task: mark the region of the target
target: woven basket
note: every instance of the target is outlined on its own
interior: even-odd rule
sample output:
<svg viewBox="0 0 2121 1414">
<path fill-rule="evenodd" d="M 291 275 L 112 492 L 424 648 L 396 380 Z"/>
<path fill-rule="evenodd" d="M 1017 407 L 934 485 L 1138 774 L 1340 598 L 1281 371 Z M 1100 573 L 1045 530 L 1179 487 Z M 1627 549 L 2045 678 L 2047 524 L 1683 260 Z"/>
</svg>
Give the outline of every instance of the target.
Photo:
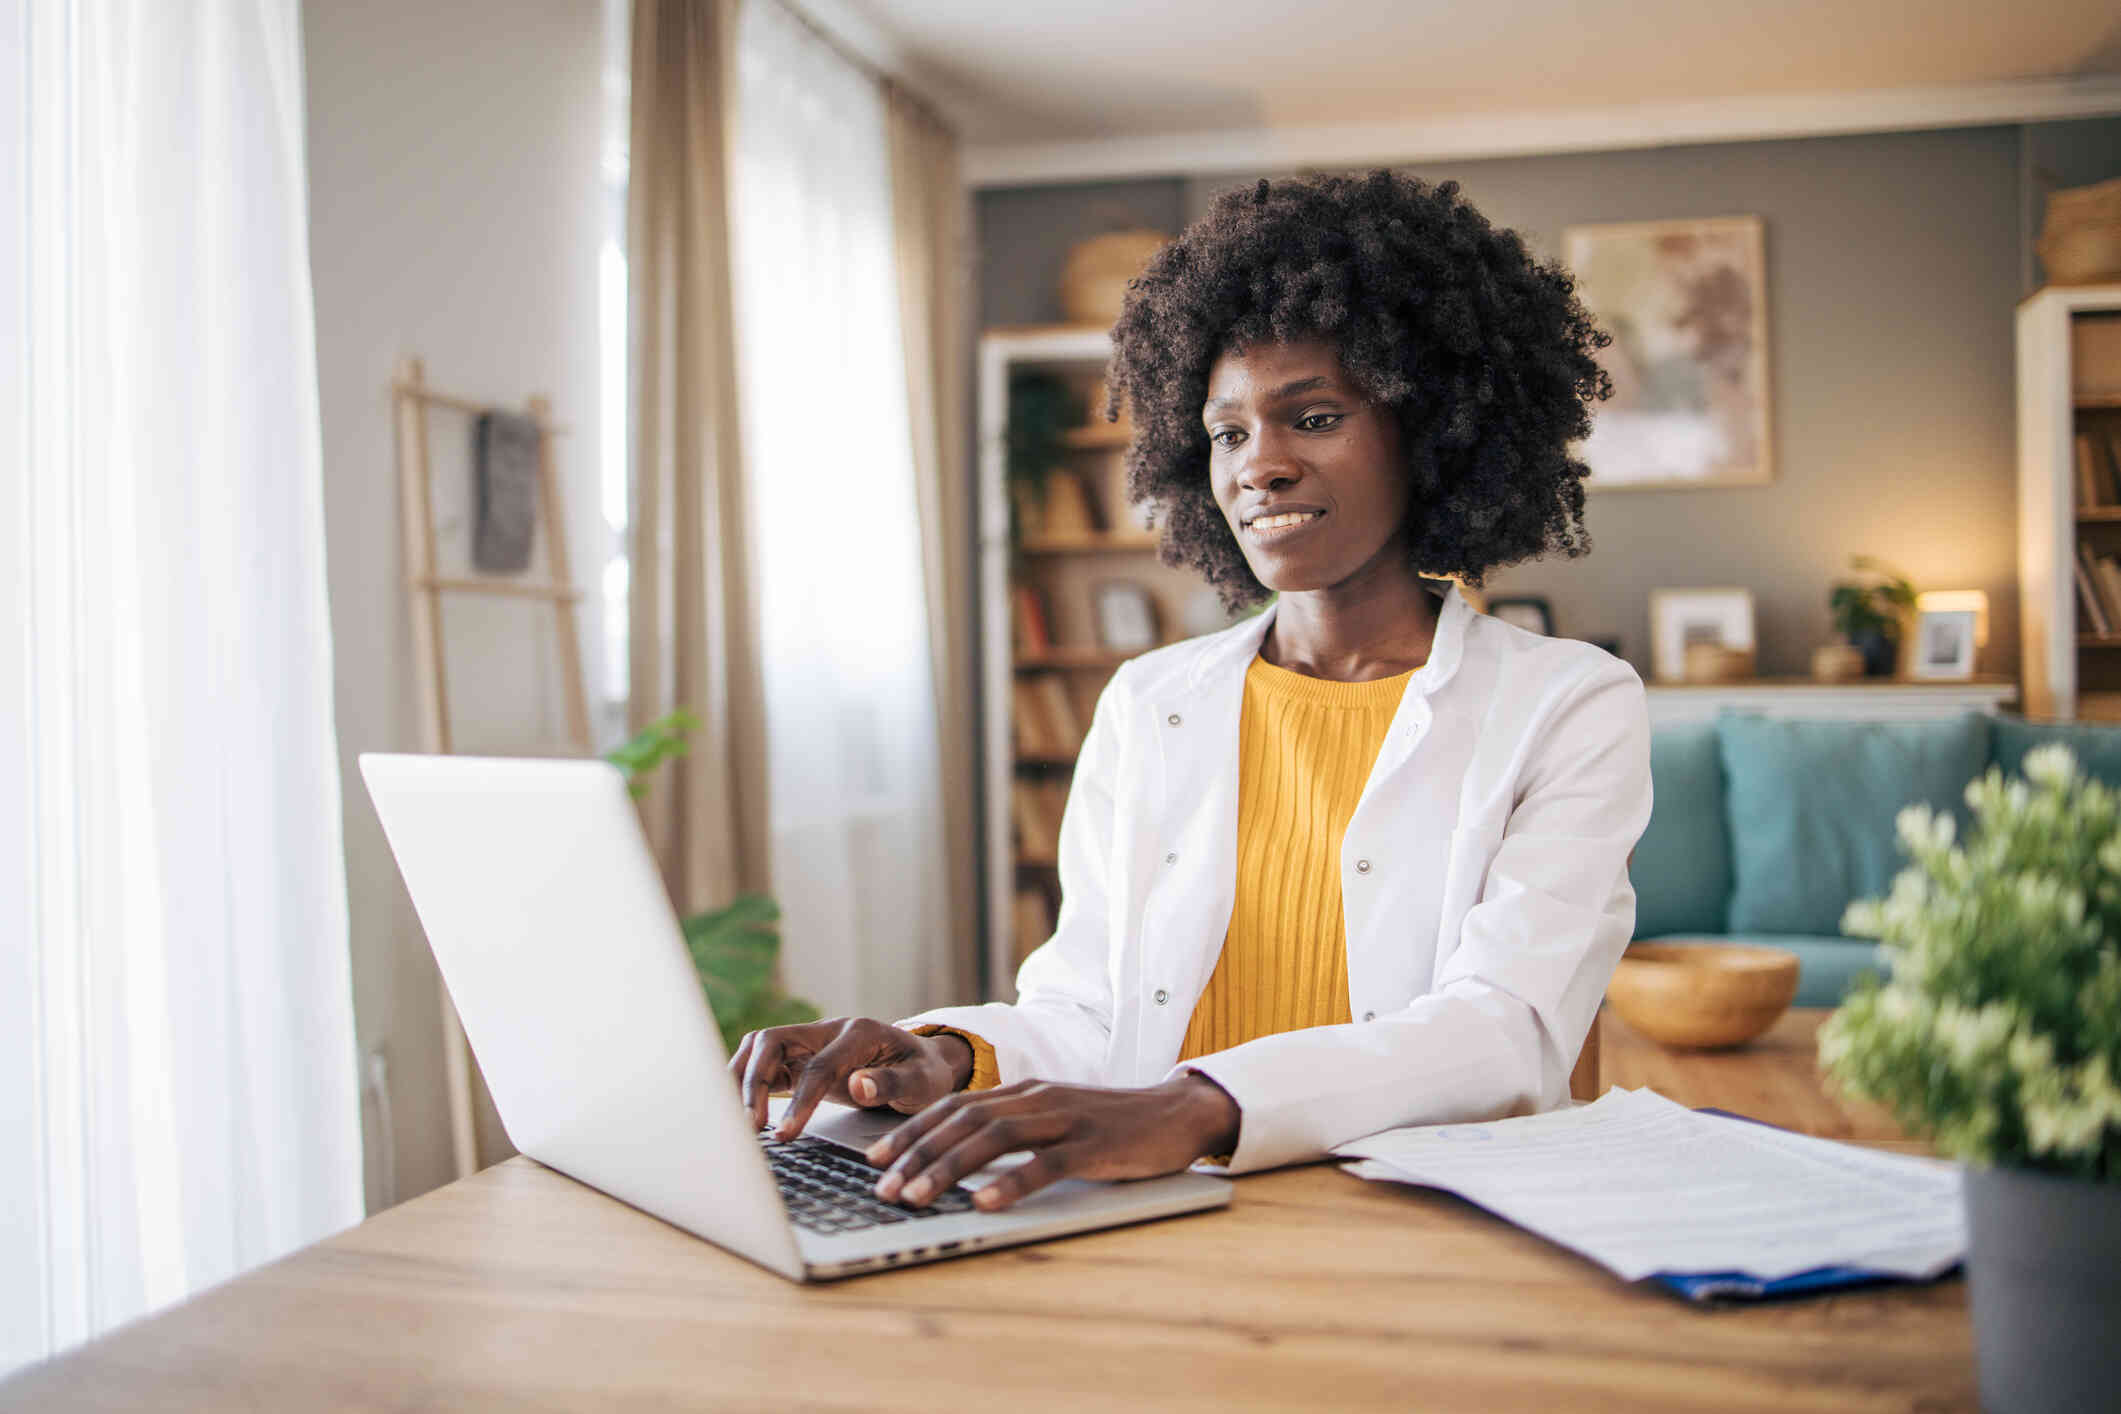
<svg viewBox="0 0 2121 1414">
<path fill-rule="evenodd" d="M 1154 230 L 1137 229 L 1112 232 L 1091 238 L 1072 247 L 1064 263 L 1060 281 L 1060 302 L 1066 319 L 1077 324 L 1110 325 L 1119 318 L 1128 284 L 1170 237 Z"/>
</svg>

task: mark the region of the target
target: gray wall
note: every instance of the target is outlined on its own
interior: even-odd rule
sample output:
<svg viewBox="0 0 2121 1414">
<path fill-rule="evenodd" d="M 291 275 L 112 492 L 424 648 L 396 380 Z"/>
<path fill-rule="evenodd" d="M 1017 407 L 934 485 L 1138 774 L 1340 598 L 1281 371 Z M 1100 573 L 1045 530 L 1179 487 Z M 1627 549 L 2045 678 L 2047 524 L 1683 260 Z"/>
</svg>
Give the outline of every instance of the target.
<svg viewBox="0 0 2121 1414">
<path fill-rule="evenodd" d="M 442 7 L 416 0 L 370 0 L 358 6 L 311 0 L 304 7 L 311 242 L 356 1023 L 364 1061 L 385 1061 L 389 1104 L 372 1084 L 363 1089 L 369 1208 L 408 1198 L 453 1178 L 437 973 L 355 764 L 361 751 L 420 750 L 388 388 L 400 355 L 423 355 L 432 384 L 474 399 L 513 404 L 543 390 L 572 434 L 557 446 L 575 574 L 585 591 L 583 648 L 592 683 L 599 681 L 599 570 L 607 537 L 597 502 L 601 79 L 600 0 L 464 0 Z M 549 755 L 565 738 L 552 617 L 537 605 L 456 598 L 444 611 L 451 716 L 460 752 Z M 459 573 L 468 560 L 468 420 L 440 410 L 429 419 L 443 574 Z M 487 1162 L 509 1151 L 493 1115 L 482 1111 L 482 1153 Z"/>
<path fill-rule="evenodd" d="M 1801 675 L 1829 629 L 1825 598 L 1852 554 L 1870 553 L 1902 566 L 1922 587 L 1986 589 L 1991 599 L 1992 638 L 1981 659 L 1982 671 L 2015 674 L 2018 660 L 2015 570 L 2013 314 L 2025 282 L 2026 150 L 2048 153 L 2077 183 L 2121 171 L 2121 121 L 2021 131 L 2017 126 L 1412 165 L 1427 180 L 1455 179 L 1495 223 L 1517 228 L 1541 256 L 1557 254 L 1564 226 L 1574 223 L 1756 213 L 1766 222 L 1776 482 L 1763 488 L 1594 494 L 1586 519 L 1596 550 L 1582 561 L 1545 561 L 1495 574 L 1490 591 L 1548 595 L 1562 633 L 1620 640 L 1624 655 L 1648 673 L 1648 593 L 1657 587 L 1744 586 L 1755 593 L 1762 674 Z M 988 323 L 1055 320 L 1051 283 L 1068 243 L 1113 225 L 1110 213 L 1126 202 L 1151 213 L 1170 197 L 1168 182 L 982 193 L 979 206 Z M 1183 182 L 1182 220 L 1200 213 L 1216 191 L 1254 179 L 1235 175 Z"/>
</svg>

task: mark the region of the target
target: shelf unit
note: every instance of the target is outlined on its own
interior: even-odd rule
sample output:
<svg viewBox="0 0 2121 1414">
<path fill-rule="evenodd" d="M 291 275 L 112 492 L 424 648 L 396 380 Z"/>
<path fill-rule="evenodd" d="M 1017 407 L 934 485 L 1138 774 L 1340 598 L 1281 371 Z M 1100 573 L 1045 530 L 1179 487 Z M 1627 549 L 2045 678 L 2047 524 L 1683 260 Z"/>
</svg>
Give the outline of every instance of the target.
<svg viewBox="0 0 2121 1414">
<path fill-rule="evenodd" d="M 1046 326 L 991 330 L 980 339 L 978 361 L 978 501 L 982 691 L 983 890 L 984 894 L 983 987 L 989 999 L 1012 1000 L 1014 972 L 1024 953 L 1044 939 L 1018 937 L 1018 890 L 1031 889 L 1044 897 L 1048 913 L 1058 904 L 1055 862 L 1046 850 L 1024 851 L 1015 827 L 1017 783 L 1052 789 L 1066 787 L 1075 753 L 1019 753 L 1013 713 L 1019 684 L 1054 683 L 1042 690 L 1064 692 L 1080 726 L 1088 726 L 1098 693 L 1130 653 L 1107 650 L 1096 641 L 1090 591 L 1104 579 L 1125 579 L 1144 586 L 1156 603 L 1163 642 L 1183 635 L 1184 604 L 1203 589 L 1198 580 L 1157 561 L 1155 534 L 1123 525 L 1122 464 L 1129 429 L 1097 420 L 1065 432 L 1061 442 L 1067 467 L 1081 476 L 1116 528 L 1066 535 L 1027 533 L 1021 546 L 1011 546 L 1007 456 L 1008 393 L 1013 375 L 1031 371 L 1053 374 L 1086 395 L 1100 381 L 1112 347 L 1102 327 Z M 1012 592 L 1018 582 L 1036 587 L 1043 597 L 1053 646 L 1035 656 L 1016 657 Z"/>
<path fill-rule="evenodd" d="M 2017 312 L 2019 559 L 2024 710 L 2030 718 L 2121 720 L 2121 635 L 2099 636 L 2079 618 L 2075 560 L 2080 542 L 2100 554 L 2121 554 L 2121 505 L 2080 507 L 2076 497 L 2075 439 L 2082 432 L 2121 447 L 2121 284 L 2047 287 L 2022 301 Z"/>
</svg>

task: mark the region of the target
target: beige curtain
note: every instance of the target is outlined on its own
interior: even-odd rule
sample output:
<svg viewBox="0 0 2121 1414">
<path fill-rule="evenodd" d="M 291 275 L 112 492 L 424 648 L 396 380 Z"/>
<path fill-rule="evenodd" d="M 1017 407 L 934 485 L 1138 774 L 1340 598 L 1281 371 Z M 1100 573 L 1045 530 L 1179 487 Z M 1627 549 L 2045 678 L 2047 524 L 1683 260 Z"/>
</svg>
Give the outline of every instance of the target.
<svg viewBox="0 0 2121 1414">
<path fill-rule="evenodd" d="M 674 901 L 686 912 L 722 904 L 738 891 L 769 888 L 764 728 L 757 634 L 746 546 L 732 303 L 727 136 L 735 103 L 736 0 L 635 0 L 632 17 L 629 230 L 633 475 L 630 611 L 630 720 L 635 729 L 682 705 L 701 720 L 690 754 L 660 772 L 642 811 Z"/>
<path fill-rule="evenodd" d="M 977 985 L 979 909 L 975 781 L 980 739 L 973 694 L 974 595 L 969 482 L 966 467 L 968 347 L 969 228 L 956 135 L 915 97 L 888 82 L 885 87 L 893 194 L 894 232 L 921 532 L 931 659 L 937 705 L 949 920 L 954 946 L 941 953 L 943 974 L 930 979 L 940 994 L 972 1001 Z"/>
</svg>

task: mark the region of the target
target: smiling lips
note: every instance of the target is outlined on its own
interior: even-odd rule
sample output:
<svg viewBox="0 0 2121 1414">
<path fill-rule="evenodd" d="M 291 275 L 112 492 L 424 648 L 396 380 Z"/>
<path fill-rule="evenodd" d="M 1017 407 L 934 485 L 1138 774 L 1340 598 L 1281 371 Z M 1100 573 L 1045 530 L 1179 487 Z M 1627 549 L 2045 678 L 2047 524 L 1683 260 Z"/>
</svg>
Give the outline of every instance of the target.
<svg viewBox="0 0 2121 1414">
<path fill-rule="evenodd" d="M 1322 517 L 1325 513 L 1322 509 L 1280 512 L 1261 516 L 1248 522 L 1246 528 L 1256 537 L 1271 539 L 1286 535 Z"/>
</svg>

